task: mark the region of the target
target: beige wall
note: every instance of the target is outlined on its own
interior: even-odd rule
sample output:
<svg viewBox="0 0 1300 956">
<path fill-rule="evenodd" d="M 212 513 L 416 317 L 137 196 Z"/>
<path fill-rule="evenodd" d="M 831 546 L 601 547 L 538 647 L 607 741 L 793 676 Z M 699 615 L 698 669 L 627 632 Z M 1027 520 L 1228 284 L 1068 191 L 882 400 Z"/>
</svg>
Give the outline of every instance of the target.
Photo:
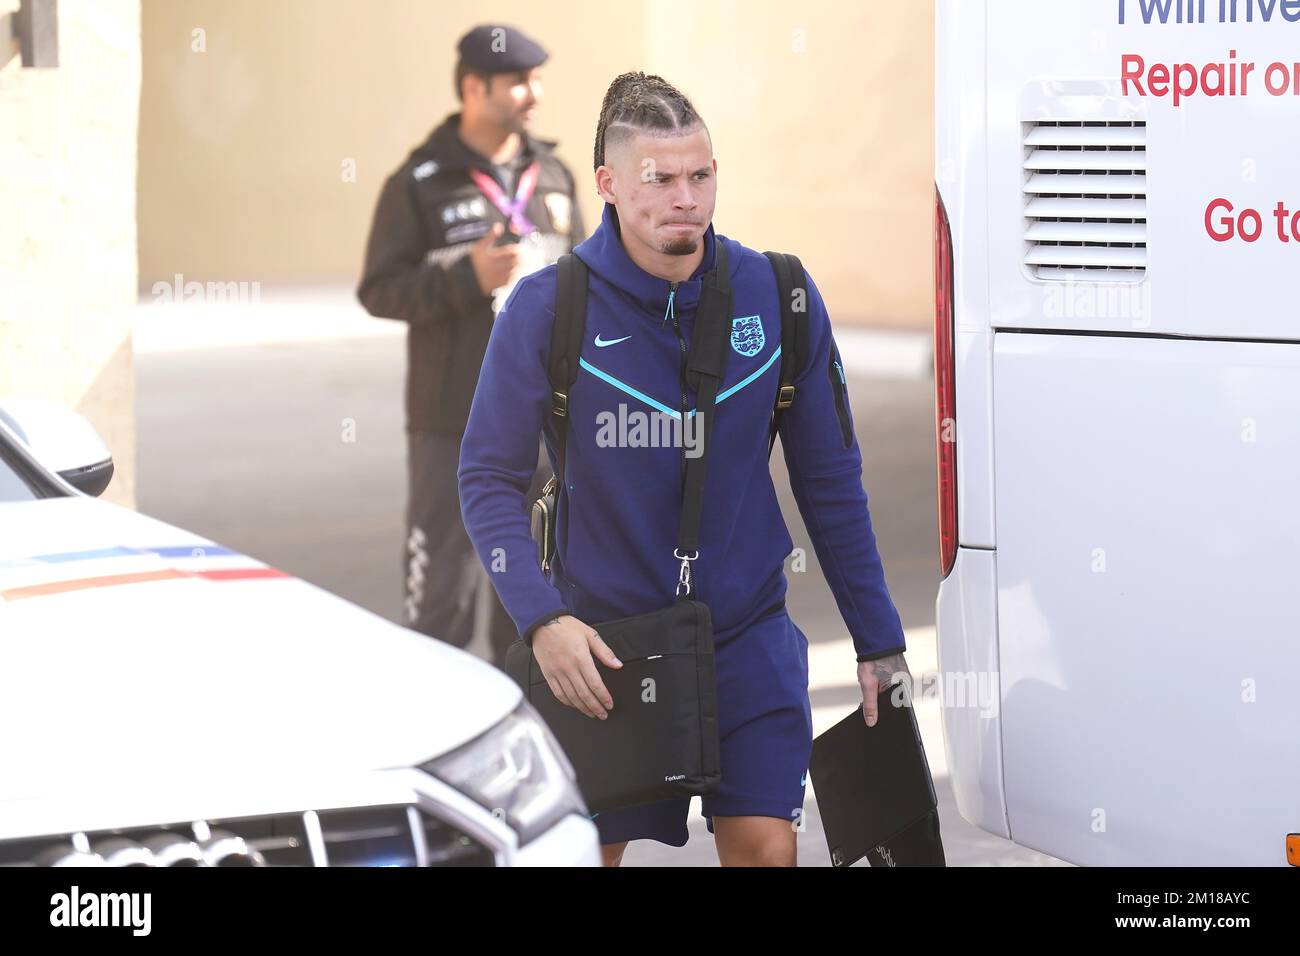
<svg viewBox="0 0 1300 956">
<path fill-rule="evenodd" d="M 643 28 L 647 65 L 684 88 L 710 126 L 719 167 L 718 229 L 754 248 L 795 252 L 818 282 L 835 320 L 928 328 L 932 324 L 933 110 L 933 14 L 931 2 L 763 2 L 673 0 L 647 5 Z"/>
<path fill-rule="evenodd" d="M 59 66 L 49 69 L 24 69 L 17 58 L 0 69 L 0 272 L 0 394 L 46 398 L 76 409 L 92 422 L 113 452 L 117 470 L 104 499 L 133 506 L 135 495 L 134 379 L 129 311 L 136 298 L 135 166 L 140 75 L 140 17 L 138 0 L 61 0 L 58 6 Z M 13 0 L 0 0 L 0 15 L 18 6 Z"/>
<path fill-rule="evenodd" d="M 931 319 L 932 4 L 733 2 L 562 0 L 552 3 L 395 0 L 367 4 L 356 0 L 143 0 L 144 86 L 141 102 L 139 207 L 141 288 L 181 273 L 187 280 L 233 282 L 355 281 L 374 204 L 382 180 L 446 113 L 456 108 L 451 82 L 455 40 L 487 17 L 521 26 L 551 50 L 536 131 L 561 141 L 560 153 L 576 172 L 586 221 L 595 224 L 600 205 L 591 182 L 591 144 L 599 105 L 610 78 L 629 68 L 661 73 L 689 94 L 711 127 L 721 176 L 717 229 L 754 247 L 800 253 L 819 283 L 837 320 L 926 327 Z M 355 182 L 346 175 L 348 161 L 355 162 Z"/>
</svg>

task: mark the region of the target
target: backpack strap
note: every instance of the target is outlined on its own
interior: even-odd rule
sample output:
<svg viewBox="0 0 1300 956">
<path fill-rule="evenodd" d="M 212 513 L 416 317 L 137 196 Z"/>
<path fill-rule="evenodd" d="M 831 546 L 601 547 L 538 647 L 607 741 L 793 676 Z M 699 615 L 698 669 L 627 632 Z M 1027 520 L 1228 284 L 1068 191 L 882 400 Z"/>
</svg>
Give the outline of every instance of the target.
<svg viewBox="0 0 1300 956">
<path fill-rule="evenodd" d="M 551 413 L 556 416 L 557 446 L 556 466 L 557 495 L 564 482 L 564 476 L 569 390 L 577 378 L 581 345 L 584 333 L 587 301 L 588 271 L 586 264 L 574 253 L 566 253 L 557 259 L 557 281 L 555 307 L 548 361 L 548 373 L 552 391 Z"/>
<path fill-rule="evenodd" d="M 775 443 L 783 411 L 793 403 L 795 396 L 794 380 L 803 365 L 808 348 L 807 291 L 805 271 L 799 259 L 791 254 L 783 254 L 769 251 L 765 253 L 775 273 L 781 306 L 781 357 L 779 386 L 772 413 L 769 431 L 769 459 Z"/>
<path fill-rule="evenodd" d="M 688 358 L 687 381 L 697 392 L 694 428 L 698 454 L 689 457 L 683 447 L 684 478 L 676 557 L 682 562 L 678 593 L 690 594 L 692 587 L 690 563 L 698 553 L 704 489 L 717 394 L 726 367 L 732 301 L 727 250 L 722 242 L 715 240 L 715 265 L 703 278 L 701 294 L 697 308 L 692 345 Z M 683 430 L 687 427 L 687 409 L 681 409 Z"/>
</svg>

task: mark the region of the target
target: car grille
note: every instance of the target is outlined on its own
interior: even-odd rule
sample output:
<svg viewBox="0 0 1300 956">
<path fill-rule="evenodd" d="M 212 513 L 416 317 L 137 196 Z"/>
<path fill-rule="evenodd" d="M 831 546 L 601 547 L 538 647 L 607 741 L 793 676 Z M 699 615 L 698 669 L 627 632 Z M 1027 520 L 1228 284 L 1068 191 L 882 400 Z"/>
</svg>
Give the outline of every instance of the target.
<svg viewBox="0 0 1300 956">
<path fill-rule="evenodd" d="M 176 823 L 152 827 L 60 834 L 0 842 L 0 866 L 431 866 L 494 866 L 496 860 L 490 848 L 452 825 L 411 805 L 338 809 Z"/>
</svg>

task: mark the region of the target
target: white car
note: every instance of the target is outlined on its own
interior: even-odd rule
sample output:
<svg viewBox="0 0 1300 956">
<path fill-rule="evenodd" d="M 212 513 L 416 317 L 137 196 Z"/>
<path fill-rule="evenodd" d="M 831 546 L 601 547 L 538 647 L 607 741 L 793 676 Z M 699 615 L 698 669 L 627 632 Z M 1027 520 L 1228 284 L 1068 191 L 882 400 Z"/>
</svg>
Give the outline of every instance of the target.
<svg viewBox="0 0 1300 956">
<path fill-rule="evenodd" d="M 936 7 L 936 369 L 942 582 L 937 609 L 948 763 L 961 815 L 986 830 L 1069 861 L 1089 865 L 1300 865 L 1300 622 L 1296 562 L 1300 546 L 1300 325 L 1294 303 L 1300 264 L 1300 202 L 1295 179 L 1300 103 L 1300 3 L 1146 0 L 941 0 Z"/>
<path fill-rule="evenodd" d="M 435 866 L 600 865 L 598 839 L 566 757 L 510 678 L 471 655 L 390 622 L 291 576 L 193 534 L 94 498 L 112 477 L 111 457 L 88 423 L 70 412 L 39 403 L 4 401 L 0 411 L 0 865 L 376 865 Z"/>
</svg>

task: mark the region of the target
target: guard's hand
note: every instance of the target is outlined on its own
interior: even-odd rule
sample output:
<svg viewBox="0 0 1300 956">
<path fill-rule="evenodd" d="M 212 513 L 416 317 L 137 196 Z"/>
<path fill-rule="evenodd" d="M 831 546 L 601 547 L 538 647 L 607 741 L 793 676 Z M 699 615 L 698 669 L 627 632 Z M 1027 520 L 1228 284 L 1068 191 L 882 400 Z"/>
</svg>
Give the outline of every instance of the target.
<svg viewBox="0 0 1300 956">
<path fill-rule="evenodd" d="M 899 674 L 906 674 L 909 681 L 911 676 L 902 652 L 885 658 L 858 663 L 858 680 L 863 696 L 863 710 L 865 722 L 868 727 L 874 726 L 878 719 L 879 698 L 882 693 L 887 693 Z"/>
<path fill-rule="evenodd" d="M 561 703 L 579 710 L 590 717 L 606 718 L 613 705 L 613 700 L 600 677 L 594 662 L 595 656 L 610 668 L 621 668 L 623 664 L 593 629 L 571 615 L 563 615 L 534 630 L 532 647 L 539 666 L 552 692 Z"/>
<path fill-rule="evenodd" d="M 500 222 L 492 223 L 492 228 L 472 246 L 469 255 L 482 295 L 491 295 L 494 290 L 506 285 L 518 262 L 519 250 L 517 244 L 494 246 L 495 241 L 504 233 L 504 227 Z"/>
</svg>

